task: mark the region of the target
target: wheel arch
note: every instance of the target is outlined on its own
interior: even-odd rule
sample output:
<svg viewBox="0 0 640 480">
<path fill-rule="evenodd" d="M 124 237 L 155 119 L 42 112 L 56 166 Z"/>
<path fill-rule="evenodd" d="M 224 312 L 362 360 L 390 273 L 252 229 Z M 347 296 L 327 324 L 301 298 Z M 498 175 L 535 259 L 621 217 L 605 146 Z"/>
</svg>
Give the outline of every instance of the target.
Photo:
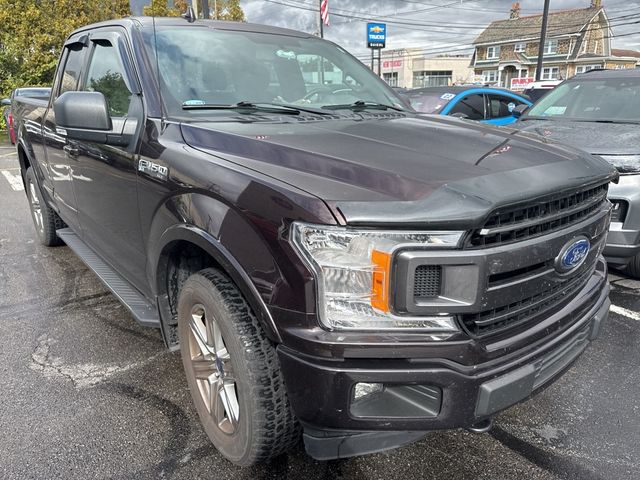
<svg viewBox="0 0 640 480">
<path fill-rule="evenodd" d="M 271 313 L 248 274 L 227 248 L 209 232 L 195 225 L 183 224 L 175 224 L 165 230 L 157 244 L 159 252 L 155 261 L 152 276 L 154 283 L 154 289 L 157 295 L 163 333 L 168 346 L 172 348 L 177 347 L 177 340 L 173 341 L 171 331 L 176 322 L 177 304 L 177 295 L 184 279 L 184 273 L 190 274 L 202 268 L 214 267 L 219 269 L 229 276 L 247 301 L 263 327 L 268 338 L 273 342 L 281 343 L 281 338 Z M 180 263 L 176 264 L 176 258 L 182 258 L 183 253 L 199 255 L 191 264 L 186 266 L 181 278 Z M 172 279 L 176 265 L 178 269 L 175 273 L 177 279 Z"/>
</svg>

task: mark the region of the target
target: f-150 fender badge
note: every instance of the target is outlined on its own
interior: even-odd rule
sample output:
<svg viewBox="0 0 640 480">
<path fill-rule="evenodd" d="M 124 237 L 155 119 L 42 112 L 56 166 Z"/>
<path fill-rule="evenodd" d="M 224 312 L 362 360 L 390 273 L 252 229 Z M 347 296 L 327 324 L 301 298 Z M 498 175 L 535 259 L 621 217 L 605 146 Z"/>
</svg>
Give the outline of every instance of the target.
<svg viewBox="0 0 640 480">
<path fill-rule="evenodd" d="M 150 161 L 141 159 L 138 165 L 138 170 L 151 176 L 165 181 L 168 179 L 169 170 L 167 167 L 154 163 Z"/>
</svg>

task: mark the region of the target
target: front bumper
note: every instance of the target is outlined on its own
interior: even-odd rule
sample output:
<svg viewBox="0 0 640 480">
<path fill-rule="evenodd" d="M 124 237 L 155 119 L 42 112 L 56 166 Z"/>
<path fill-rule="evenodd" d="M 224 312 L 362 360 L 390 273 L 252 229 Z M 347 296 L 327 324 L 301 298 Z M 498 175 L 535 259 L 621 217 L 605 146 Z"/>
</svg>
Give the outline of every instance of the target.
<svg viewBox="0 0 640 480">
<path fill-rule="evenodd" d="M 620 267 L 624 266 L 636 255 L 640 253 L 640 175 L 635 174 L 633 175 L 621 175 L 618 184 L 610 184 L 608 196 L 610 200 L 622 200 L 628 202 L 628 210 L 624 222 L 620 223 L 613 222 L 611 225 L 604 252 L 605 257 L 610 264 Z"/>
<path fill-rule="evenodd" d="M 290 399 L 294 412 L 305 428 L 305 444 L 309 454 L 318 459 L 340 458 L 374 452 L 396 447 L 423 438 L 431 429 L 468 428 L 525 399 L 560 376 L 598 334 L 608 315 L 609 305 L 606 267 L 602 258 L 591 279 L 580 293 L 556 315 L 559 320 L 581 311 L 579 316 L 544 338 L 533 341 L 518 351 L 474 365 L 462 365 L 444 358 L 392 359 L 370 358 L 331 360 L 305 355 L 284 347 L 278 349 Z M 392 415 L 370 415 L 371 410 L 354 407 L 354 390 L 356 383 L 381 383 L 391 391 L 400 386 L 425 388 L 440 395 L 423 395 L 424 404 L 412 409 L 412 416 L 402 416 L 400 403 L 407 400 L 406 395 L 388 395 L 382 404 Z M 415 395 L 407 401 L 415 403 Z M 586 303 L 591 306 L 585 312 Z"/>
</svg>

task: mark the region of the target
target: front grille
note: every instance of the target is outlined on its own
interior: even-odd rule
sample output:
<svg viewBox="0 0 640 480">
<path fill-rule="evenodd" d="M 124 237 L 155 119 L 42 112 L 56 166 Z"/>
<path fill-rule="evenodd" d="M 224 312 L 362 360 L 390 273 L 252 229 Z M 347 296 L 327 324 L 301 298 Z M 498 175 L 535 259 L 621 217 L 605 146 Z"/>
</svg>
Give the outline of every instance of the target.
<svg viewBox="0 0 640 480">
<path fill-rule="evenodd" d="M 494 212 L 485 223 L 481 229 L 477 229 L 471 232 L 466 241 L 466 248 L 478 248 L 512 243 L 543 235 L 566 228 L 583 220 L 598 210 L 606 200 L 608 183 L 573 192 L 540 199 L 536 201 L 510 207 Z"/>
<path fill-rule="evenodd" d="M 442 268 L 440 265 L 420 265 L 415 269 L 414 280 L 414 299 L 417 300 L 428 298 L 434 298 L 439 296 L 441 292 Z"/>
<path fill-rule="evenodd" d="M 461 315 L 462 323 L 466 331 L 474 337 L 483 337 L 497 333 L 504 330 L 536 320 L 543 314 L 550 315 L 567 303 L 586 284 L 592 273 L 592 268 L 588 267 L 578 276 L 571 278 L 539 292 L 534 295 L 506 305 L 486 310 L 479 313 Z"/>
</svg>

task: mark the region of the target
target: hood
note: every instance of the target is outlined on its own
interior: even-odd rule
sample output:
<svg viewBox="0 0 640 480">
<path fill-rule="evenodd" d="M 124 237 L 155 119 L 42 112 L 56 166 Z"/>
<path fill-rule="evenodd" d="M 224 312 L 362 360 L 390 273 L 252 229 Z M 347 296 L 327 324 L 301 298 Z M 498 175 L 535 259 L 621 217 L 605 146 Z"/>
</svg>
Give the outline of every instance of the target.
<svg viewBox="0 0 640 480">
<path fill-rule="evenodd" d="M 506 128 L 499 128 L 442 116 L 419 116 L 391 113 L 368 115 L 313 117 L 305 116 L 289 117 L 275 121 L 253 116 L 252 121 L 234 119 L 182 124 L 183 138 L 192 147 L 237 163 L 290 184 L 324 200 L 338 217 L 351 224 L 440 224 L 449 226 L 473 219 L 477 221 L 496 205 L 520 200 L 528 196 L 545 194 L 568 185 L 585 185 L 612 175 L 612 169 L 603 161 L 562 146 L 546 144 L 542 141 Z"/>
<path fill-rule="evenodd" d="M 624 124 L 589 122 L 582 122 L 554 120 L 538 120 L 532 119 L 518 122 L 512 127 L 542 136 L 548 139 L 564 143 L 579 148 L 592 154 L 605 155 L 635 155 L 640 154 L 640 124 Z"/>
</svg>

